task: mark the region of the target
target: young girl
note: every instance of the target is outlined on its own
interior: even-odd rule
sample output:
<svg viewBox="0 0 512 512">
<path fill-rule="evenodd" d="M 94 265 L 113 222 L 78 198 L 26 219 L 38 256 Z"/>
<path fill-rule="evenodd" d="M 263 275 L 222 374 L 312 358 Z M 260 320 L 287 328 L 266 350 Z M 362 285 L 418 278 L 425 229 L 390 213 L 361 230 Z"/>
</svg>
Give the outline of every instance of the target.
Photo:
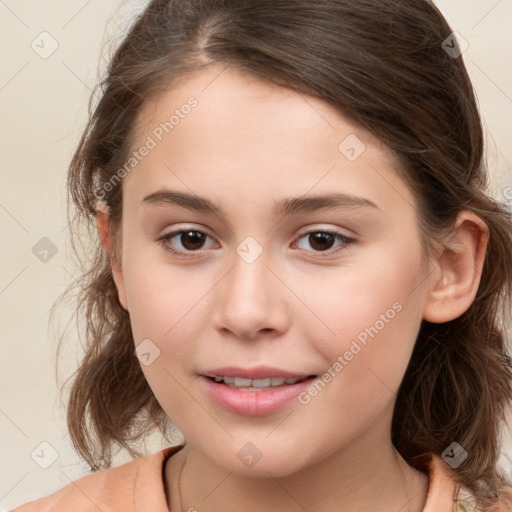
<svg viewBox="0 0 512 512">
<path fill-rule="evenodd" d="M 512 288 L 512 218 L 505 206 L 487 196 L 481 121 L 458 41 L 438 9 L 428 0 L 257 0 L 153 0 L 137 20 L 111 61 L 99 100 L 71 164 L 68 183 L 71 198 L 82 220 L 98 231 L 97 250 L 84 274 L 79 306 L 86 316 L 87 351 L 73 384 L 67 417 L 74 446 L 95 471 L 49 496 L 20 507 L 16 511 L 192 511 L 427 512 L 512 511 L 512 485 L 498 464 L 500 435 L 512 397 L 512 367 L 505 340 Z M 156 427 L 166 435 L 175 424 L 186 442 L 142 458 L 133 445 Z M 113 447 L 125 447 L 136 460 L 111 469 Z"/>
</svg>

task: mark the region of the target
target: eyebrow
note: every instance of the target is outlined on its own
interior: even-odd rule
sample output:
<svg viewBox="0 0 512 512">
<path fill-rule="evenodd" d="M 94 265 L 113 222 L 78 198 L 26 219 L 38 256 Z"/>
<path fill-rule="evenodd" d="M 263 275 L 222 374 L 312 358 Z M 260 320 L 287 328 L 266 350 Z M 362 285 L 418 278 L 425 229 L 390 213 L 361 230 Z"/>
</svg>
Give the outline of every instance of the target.
<svg viewBox="0 0 512 512">
<path fill-rule="evenodd" d="M 381 210 L 375 203 L 368 199 L 363 197 L 341 193 L 330 193 L 316 196 L 285 198 L 274 202 L 272 212 L 274 215 L 283 216 L 297 213 L 342 207 L 347 208 L 371 208 Z M 188 193 L 168 190 L 160 190 L 146 196 L 142 201 L 144 204 L 163 205 L 177 205 L 189 209 L 224 216 L 223 208 L 209 199 Z"/>
</svg>

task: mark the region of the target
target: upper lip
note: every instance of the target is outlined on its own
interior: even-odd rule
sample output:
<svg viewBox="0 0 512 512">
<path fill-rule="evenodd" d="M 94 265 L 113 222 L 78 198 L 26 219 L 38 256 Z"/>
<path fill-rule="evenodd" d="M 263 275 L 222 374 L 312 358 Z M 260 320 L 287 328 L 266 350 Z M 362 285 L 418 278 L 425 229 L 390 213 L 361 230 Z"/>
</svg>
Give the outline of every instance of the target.
<svg viewBox="0 0 512 512">
<path fill-rule="evenodd" d="M 272 377 L 293 378 L 303 378 L 310 377 L 311 373 L 289 371 L 265 366 L 260 366 L 252 368 L 244 368 L 229 366 L 231 367 L 224 367 L 202 372 L 202 375 L 209 377 L 221 377 L 225 376 L 246 378 L 251 380 L 268 378 Z"/>
</svg>

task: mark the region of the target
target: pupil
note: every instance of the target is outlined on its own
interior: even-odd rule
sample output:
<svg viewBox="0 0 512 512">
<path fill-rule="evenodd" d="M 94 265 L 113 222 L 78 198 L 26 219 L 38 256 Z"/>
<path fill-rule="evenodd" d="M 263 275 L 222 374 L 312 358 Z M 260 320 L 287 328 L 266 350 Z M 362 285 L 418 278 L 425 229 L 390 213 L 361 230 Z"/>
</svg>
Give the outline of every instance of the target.
<svg viewBox="0 0 512 512">
<path fill-rule="evenodd" d="M 204 242 L 204 234 L 200 233 L 196 231 L 189 231 L 181 235 L 181 241 L 184 247 L 191 250 L 197 249 L 201 247 Z M 188 243 L 189 240 L 192 240 L 192 244 Z M 184 240 L 188 242 L 184 243 Z"/>
<path fill-rule="evenodd" d="M 310 238 L 310 243 L 312 247 L 321 250 L 329 249 L 332 245 L 334 238 L 331 234 L 323 232 L 314 233 L 310 234 Z M 318 241 L 321 244 L 318 248 Z M 325 246 L 326 240 L 328 247 Z M 313 243 L 311 243 L 311 240 L 313 240 Z"/>
</svg>

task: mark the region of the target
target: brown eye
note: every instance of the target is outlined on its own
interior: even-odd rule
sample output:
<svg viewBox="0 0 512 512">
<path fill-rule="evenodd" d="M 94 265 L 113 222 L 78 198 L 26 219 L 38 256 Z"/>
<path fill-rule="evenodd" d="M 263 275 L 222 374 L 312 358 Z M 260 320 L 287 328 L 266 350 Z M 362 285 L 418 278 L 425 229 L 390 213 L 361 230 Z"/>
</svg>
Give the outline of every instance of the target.
<svg viewBox="0 0 512 512">
<path fill-rule="evenodd" d="M 305 239 L 314 252 L 324 252 L 335 253 L 345 249 L 356 240 L 334 231 L 324 230 L 318 230 L 316 231 L 311 231 L 303 234 L 299 239 L 300 240 Z M 338 240 L 338 249 L 330 250 Z M 307 249 L 308 248 L 302 247 L 298 246 L 303 249 Z"/>
<path fill-rule="evenodd" d="M 204 242 L 206 236 L 204 233 L 197 231 L 187 231 L 179 235 L 179 240 L 182 244 L 187 250 L 196 250 L 201 248 Z"/>
<path fill-rule="evenodd" d="M 207 233 L 197 230 L 186 229 L 182 230 L 178 230 L 164 235 L 157 239 L 157 242 L 170 252 L 177 255 L 189 256 L 193 256 L 194 252 L 198 252 L 203 249 L 207 238 L 211 238 Z"/>
<path fill-rule="evenodd" d="M 327 250 L 331 248 L 336 239 L 332 234 L 324 232 L 317 232 L 315 233 L 310 233 L 308 236 L 308 240 L 312 248 L 320 251 Z"/>
</svg>

